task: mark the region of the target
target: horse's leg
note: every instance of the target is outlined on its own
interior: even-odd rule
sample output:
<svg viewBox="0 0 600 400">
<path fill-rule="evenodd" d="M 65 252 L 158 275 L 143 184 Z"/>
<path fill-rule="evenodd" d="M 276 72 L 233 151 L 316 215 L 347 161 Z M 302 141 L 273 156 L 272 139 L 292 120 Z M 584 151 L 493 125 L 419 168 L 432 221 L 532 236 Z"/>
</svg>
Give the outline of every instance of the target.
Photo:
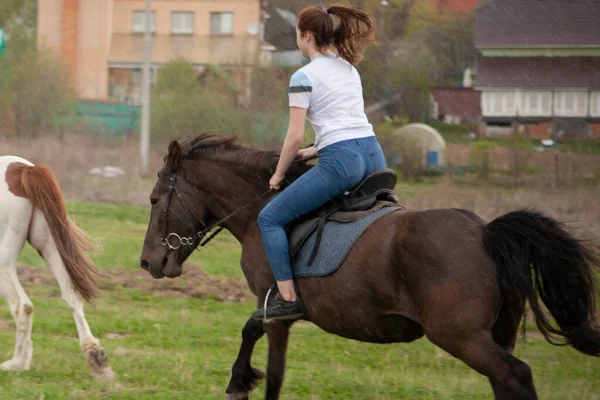
<svg viewBox="0 0 600 400">
<path fill-rule="evenodd" d="M 2 220 L 7 221 L 4 232 L 0 232 L 0 295 L 5 298 L 8 304 L 16 325 L 16 339 L 14 353 L 12 359 L 1 364 L 0 368 L 4 370 L 27 370 L 30 366 L 32 355 L 32 345 L 31 336 L 33 312 L 33 305 L 24 290 L 18 278 L 17 269 L 17 263 L 18 257 L 26 241 L 28 232 L 29 222 L 31 218 L 31 208 L 25 200 L 14 199 L 6 203 L 3 210 L 5 214 L 0 216 Z"/>
<path fill-rule="evenodd" d="M 264 335 L 263 323 L 250 318 L 246 323 L 242 331 L 242 343 L 236 360 L 232 367 L 232 376 L 226 391 L 228 400 L 239 400 L 248 399 L 249 394 L 256 386 L 259 380 L 265 377 L 264 373 L 257 369 L 251 367 L 251 358 L 256 342 Z"/>
<path fill-rule="evenodd" d="M 505 299 L 497 319 L 492 328 L 492 334 L 495 342 L 508 352 L 512 354 L 517 341 L 519 324 L 523 315 L 525 307 L 525 299 Z M 513 398 L 513 393 L 504 385 L 500 382 L 490 379 L 491 384 L 497 400 L 508 400 Z M 535 390 L 531 374 L 521 376 L 522 383 L 530 389 L 535 394 Z"/>
<path fill-rule="evenodd" d="M 275 322 L 277 323 L 268 324 L 265 328 L 269 342 L 268 356 L 267 379 L 266 400 L 278 400 L 283 381 L 285 369 L 286 353 L 288 344 L 289 332 L 291 324 L 287 322 Z"/>
<path fill-rule="evenodd" d="M 79 294 L 75 291 L 63 261 L 53 239 L 48 229 L 45 219 L 36 211 L 34 218 L 34 222 L 30 231 L 30 242 L 34 248 L 38 250 L 48 265 L 60 286 L 62 298 L 72 310 L 79 339 L 81 348 L 89 365 L 93 368 L 99 379 L 104 380 L 112 380 L 114 377 L 114 373 L 108 363 L 108 359 L 103 350 L 98 339 L 93 336 L 84 314 L 83 300 Z"/>
<path fill-rule="evenodd" d="M 0 295 L 6 299 L 15 322 L 16 330 L 15 350 L 12 358 L 0 365 L 1 370 L 27 370 L 30 366 L 33 353 L 31 336 L 33 313 L 33 305 L 24 290 L 18 278 L 17 269 L 17 263 L 19 255 L 26 243 L 32 212 L 31 204 L 25 199 L 0 190 Z"/>
<path fill-rule="evenodd" d="M 467 322 L 449 321 L 440 317 L 438 321 L 442 322 L 433 330 L 425 326 L 426 334 L 430 341 L 490 379 L 496 394 L 502 396 L 496 398 L 504 398 L 530 400 L 537 399 L 530 367 L 525 363 L 513 356 L 504 348 L 495 342 L 489 329 L 477 328 Z"/>
<path fill-rule="evenodd" d="M 14 353 L 12 359 L 5 362 L 0 365 L 1 370 L 29 370 L 32 357 L 32 345 L 31 336 L 33 312 L 33 306 L 30 299 L 25 292 L 18 278 L 16 270 L 16 259 L 8 263 L 0 262 L 0 293 L 7 301 L 16 325 L 16 340 Z"/>
</svg>

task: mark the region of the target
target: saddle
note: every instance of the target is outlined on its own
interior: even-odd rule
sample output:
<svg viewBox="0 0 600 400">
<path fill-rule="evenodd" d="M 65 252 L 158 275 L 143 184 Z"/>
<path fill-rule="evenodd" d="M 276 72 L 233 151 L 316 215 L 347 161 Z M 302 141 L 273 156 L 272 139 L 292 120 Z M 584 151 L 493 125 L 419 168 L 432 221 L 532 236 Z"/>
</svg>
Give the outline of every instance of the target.
<svg viewBox="0 0 600 400">
<path fill-rule="evenodd" d="M 309 267 L 313 263 L 318 253 L 325 223 L 329 220 L 346 223 L 356 221 L 371 213 L 388 206 L 400 207 L 398 200 L 393 191 L 397 181 L 397 175 L 393 170 L 385 168 L 374 172 L 353 189 L 334 199 L 313 212 L 299 218 L 286 227 L 291 254 L 293 258 L 312 233 L 316 230 L 317 234 L 315 245 L 308 262 Z"/>
</svg>

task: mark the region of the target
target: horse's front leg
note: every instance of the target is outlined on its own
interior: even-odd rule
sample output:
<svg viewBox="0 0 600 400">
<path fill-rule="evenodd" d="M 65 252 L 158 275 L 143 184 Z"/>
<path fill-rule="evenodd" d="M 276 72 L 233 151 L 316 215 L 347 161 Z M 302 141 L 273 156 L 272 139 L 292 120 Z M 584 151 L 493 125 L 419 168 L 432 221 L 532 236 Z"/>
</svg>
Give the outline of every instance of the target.
<svg viewBox="0 0 600 400">
<path fill-rule="evenodd" d="M 269 342 L 268 355 L 267 380 L 266 400 L 278 400 L 283 381 L 285 370 L 285 365 L 289 334 L 291 323 L 287 322 L 276 322 L 265 326 Z"/>
<path fill-rule="evenodd" d="M 235 400 L 248 399 L 249 394 L 256 386 L 261 379 L 265 377 L 264 373 L 257 369 L 251 367 L 251 358 L 254 347 L 256 343 L 265 333 L 262 321 L 257 321 L 250 318 L 246 323 L 242 331 L 242 343 L 236 360 L 232 367 L 232 377 L 226 390 L 227 396 L 227 400 Z"/>
<path fill-rule="evenodd" d="M 12 359 L 5 362 L 0 365 L 0 370 L 6 370 L 17 371 L 29 369 L 32 357 L 32 343 L 31 339 L 33 308 L 31 301 L 25 292 L 18 278 L 16 270 L 16 259 L 7 265 L 0 263 L 0 295 L 6 298 L 15 321 L 16 329 L 16 340 L 14 353 Z"/>
</svg>

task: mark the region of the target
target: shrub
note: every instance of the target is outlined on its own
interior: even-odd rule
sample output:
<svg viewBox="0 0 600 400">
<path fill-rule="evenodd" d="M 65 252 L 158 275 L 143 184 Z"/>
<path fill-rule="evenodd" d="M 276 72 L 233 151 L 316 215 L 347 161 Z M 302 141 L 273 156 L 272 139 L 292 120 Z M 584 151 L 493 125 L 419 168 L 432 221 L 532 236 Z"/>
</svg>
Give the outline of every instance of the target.
<svg viewBox="0 0 600 400">
<path fill-rule="evenodd" d="M 69 82 L 67 70 L 61 63 L 58 58 L 46 51 L 38 51 L 35 46 L 35 41 L 30 39 L 24 29 L 14 29 L 7 47 L 7 51 L 0 60 L 0 113 L 4 113 L 1 119 L 5 127 L 15 135 L 21 137 L 35 137 L 43 132 L 50 131 L 59 132 L 71 120 L 70 116 L 74 115 L 75 100 Z"/>
<path fill-rule="evenodd" d="M 490 152 L 494 149 L 496 145 L 492 142 L 485 141 L 481 141 L 473 144 L 469 158 L 470 163 L 473 167 L 479 177 L 483 180 L 487 182 L 489 179 L 489 174 L 490 170 L 489 159 Z"/>
</svg>

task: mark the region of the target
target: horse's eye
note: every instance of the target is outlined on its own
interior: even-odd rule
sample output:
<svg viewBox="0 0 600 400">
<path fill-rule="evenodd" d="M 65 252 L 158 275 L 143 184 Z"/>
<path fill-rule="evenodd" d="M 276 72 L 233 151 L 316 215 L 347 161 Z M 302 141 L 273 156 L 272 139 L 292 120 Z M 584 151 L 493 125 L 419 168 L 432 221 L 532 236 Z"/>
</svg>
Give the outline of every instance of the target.
<svg viewBox="0 0 600 400">
<path fill-rule="evenodd" d="M 153 205 L 157 204 L 158 200 L 159 199 L 153 198 L 151 198 L 150 201 L 152 205 Z"/>
</svg>

